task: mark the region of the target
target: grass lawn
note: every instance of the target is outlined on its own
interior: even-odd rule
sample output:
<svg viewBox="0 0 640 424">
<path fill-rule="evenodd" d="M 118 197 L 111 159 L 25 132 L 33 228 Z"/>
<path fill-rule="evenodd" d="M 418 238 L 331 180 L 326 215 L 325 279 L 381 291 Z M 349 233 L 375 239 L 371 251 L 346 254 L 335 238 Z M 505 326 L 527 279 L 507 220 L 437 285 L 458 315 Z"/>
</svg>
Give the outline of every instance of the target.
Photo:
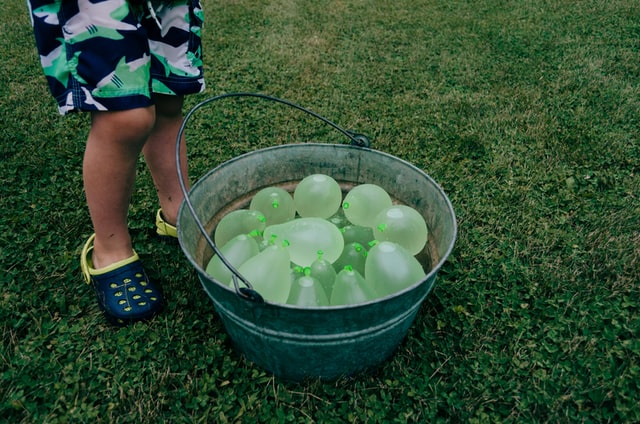
<svg viewBox="0 0 640 424">
<path fill-rule="evenodd" d="M 439 182 L 453 203 L 459 226 L 457 245 L 407 335 L 392 358 L 371 373 L 329 382 L 290 383 L 277 380 L 235 352 L 211 303 L 179 247 L 164 244 L 152 235 L 157 199 L 143 160 L 131 205 L 130 223 L 136 249 L 154 277 L 162 281 L 169 306 L 155 321 L 114 329 L 102 317 L 90 287 L 82 283 L 77 255 L 92 230 L 82 191 L 81 161 L 88 128 L 88 115 L 59 116 L 42 77 L 24 0 L 0 2 L 0 115 L 0 224 L 0 328 L 0 422 L 640 422 L 640 3 L 626 0 L 544 1 L 435 0 L 203 1 L 208 22 L 204 31 L 208 93 L 188 99 L 188 107 L 215 94 L 242 91 L 270 94 L 301 104 L 344 126 L 370 135 L 373 147 L 413 163 Z M 188 133 L 193 180 L 223 161 L 268 145 L 314 140 L 342 142 L 340 135 L 302 114 L 258 101 L 228 100 L 193 121 Z"/>
</svg>

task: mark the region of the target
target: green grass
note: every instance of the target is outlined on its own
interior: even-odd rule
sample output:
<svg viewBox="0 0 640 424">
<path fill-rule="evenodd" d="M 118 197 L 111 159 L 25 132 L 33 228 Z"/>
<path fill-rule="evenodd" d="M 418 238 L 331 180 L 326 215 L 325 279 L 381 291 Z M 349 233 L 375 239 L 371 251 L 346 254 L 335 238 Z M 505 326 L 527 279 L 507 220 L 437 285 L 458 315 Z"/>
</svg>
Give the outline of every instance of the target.
<svg viewBox="0 0 640 424">
<path fill-rule="evenodd" d="M 236 354 L 210 302 L 179 248 L 162 244 L 151 235 L 156 204 L 152 182 L 142 162 L 131 209 L 131 224 L 136 248 L 155 277 L 163 281 L 169 308 L 153 322 L 115 330 L 104 322 L 89 287 L 82 284 L 77 260 L 80 246 L 92 231 L 82 192 L 81 163 L 88 122 L 85 114 L 59 118 L 42 76 L 23 0 L 1 2 L 0 134 L 1 274 L 0 420 L 10 422 L 438 422 L 640 422 L 640 285 L 640 3 L 627 1 L 472 1 L 396 0 L 295 2 L 291 0 L 204 2 L 208 23 L 204 33 L 209 92 L 189 99 L 189 107 L 209 96 L 234 91 L 262 92 L 300 103 L 348 128 L 370 134 L 374 147 L 416 164 L 441 184 L 455 207 L 460 233 L 453 255 L 440 272 L 438 283 L 395 355 L 372 374 L 330 382 L 282 383 Z M 194 179 L 224 160 L 269 145 L 310 140 L 341 141 L 340 135 L 302 115 L 256 101 L 228 101 L 217 105 L 190 126 L 191 170 Z"/>
</svg>

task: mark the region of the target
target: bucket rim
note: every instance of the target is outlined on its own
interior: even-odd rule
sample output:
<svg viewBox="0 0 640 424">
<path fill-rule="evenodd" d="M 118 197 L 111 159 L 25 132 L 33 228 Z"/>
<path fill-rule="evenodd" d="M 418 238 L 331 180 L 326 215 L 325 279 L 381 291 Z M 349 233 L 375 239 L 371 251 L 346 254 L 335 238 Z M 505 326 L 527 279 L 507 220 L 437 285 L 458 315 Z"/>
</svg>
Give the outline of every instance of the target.
<svg viewBox="0 0 640 424">
<path fill-rule="evenodd" d="M 396 161 L 418 173 L 429 181 L 444 201 L 451 218 L 451 240 L 446 249 L 437 262 L 426 275 L 415 283 L 403 289 L 385 296 L 356 304 L 320 306 L 301 306 L 269 301 L 264 298 L 264 303 L 269 305 L 288 309 L 325 311 L 363 308 L 369 305 L 389 301 L 415 289 L 427 281 L 432 281 L 432 286 L 425 294 L 425 298 L 435 285 L 436 276 L 451 254 L 454 248 L 458 233 L 457 219 L 453 205 L 441 186 L 432 177 L 419 167 L 401 158 L 379 150 L 361 146 L 316 142 L 305 142 L 303 143 L 290 143 L 267 147 L 249 151 L 229 159 L 219 164 L 198 178 L 187 193 L 188 196 L 201 185 L 207 178 L 221 169 L 232 165 L 249 157 L 272 151 L 290 148 L 317 147 L 361 151 L 382 156 Z M 190 253 L 186 246 L 185 237 L 180 225 L 183 213 L 189 214 L 194 219 L 201 219 L 192 215 L 186 205 L 186 200 L 182 200 L 179 210 L 177 224 L 178 241 L 183 253 L 200 276 L 205 276 L 210 281 L 240 297 L 234 289 L 209 276 L 206 271 Z"/>
</svg>

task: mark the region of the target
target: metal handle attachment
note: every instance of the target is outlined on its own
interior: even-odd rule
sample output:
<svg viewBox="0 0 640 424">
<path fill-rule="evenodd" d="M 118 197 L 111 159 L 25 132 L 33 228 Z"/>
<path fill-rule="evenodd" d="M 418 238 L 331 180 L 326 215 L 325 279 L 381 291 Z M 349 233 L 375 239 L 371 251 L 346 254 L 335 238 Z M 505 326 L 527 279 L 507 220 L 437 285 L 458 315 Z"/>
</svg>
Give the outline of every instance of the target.
<svg viewBox="0 0 640 424">
<path fill-rule="evenodd" d="M 198 228 L 208 244 L 223 263 L 231 272 L 236 294 L 240 297 L 258 303 L 263 303 L 264 299 L 258 292 L 254 290 L 250 282 L 243 276 L 239 272 L 222 254 L 198 217 L 194 207 L 190 199 L 182 171 L 180 152 L 181 141 L 188 122 L 197 110 L 209 104 L 222 99 L 234 97 L 245 97 L 258 98 L 283 104 L 301 111 L 318 119 L 340 132 L 351 140 L 351 145 L 369 148 L 371 143 L 368 137 L 362 134 L 346 130 L 324 117 L 308 109 L 286 100 L 267 95 L 257 93 L 241 92 L 235 93 L 228 93 L 212 97 L 205 100 L 194 106 L 185 116 L 178 132 L 176 142 L 176 149 L 175 153 L 178 178 L 183 195 L 185 203 L 195 221 Z M 239 280 L 247 287 L 240 287 Z"/>
</svg>

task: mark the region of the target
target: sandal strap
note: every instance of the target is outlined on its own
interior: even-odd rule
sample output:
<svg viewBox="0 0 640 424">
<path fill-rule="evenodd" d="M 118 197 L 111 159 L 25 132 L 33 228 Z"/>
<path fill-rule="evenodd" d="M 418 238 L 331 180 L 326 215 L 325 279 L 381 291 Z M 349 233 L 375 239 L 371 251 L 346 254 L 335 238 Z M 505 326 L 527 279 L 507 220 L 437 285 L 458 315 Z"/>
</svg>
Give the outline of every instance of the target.
<svg viewBox="0 0 640 424">
<path fill-rule="evenodd" d="M 89 254 L 93 247 L 93 242 L 95 238 L 95 232 L 88 239 L 84 245 L 81 254 L 81 258 L 80 262 L 82 274 L 83 274 L 83 278 L 88 285 L 91 281 L 91 276 L 90 269 L 91 267 L 89 263 Z"/>
<path fill-rule="evenodd" d="M 91 280 L 91 276 L 96 276 L 104 274 L 139 260 L 138 254 L 133 249 L 133 254 L 131 257 L 124 259 L 102 268 L 96 269 L 94 268 L 90 257 L 90 253 L 93 249 L 93 244 L 95 237 L 95 232 L 89 238 L 83 247 L 81 254 L 81 268 L 86 283 L 90 284 Z"/>
<path fill-rule="evenodd" d="M 176 226 L 169 223 L 164 220 L 162 213 L 162 209 L 158 209 L 156 216 L 156 231 L 159 236 L 167 237 L 171 237 L 178 238 Z"/>
</svg>

